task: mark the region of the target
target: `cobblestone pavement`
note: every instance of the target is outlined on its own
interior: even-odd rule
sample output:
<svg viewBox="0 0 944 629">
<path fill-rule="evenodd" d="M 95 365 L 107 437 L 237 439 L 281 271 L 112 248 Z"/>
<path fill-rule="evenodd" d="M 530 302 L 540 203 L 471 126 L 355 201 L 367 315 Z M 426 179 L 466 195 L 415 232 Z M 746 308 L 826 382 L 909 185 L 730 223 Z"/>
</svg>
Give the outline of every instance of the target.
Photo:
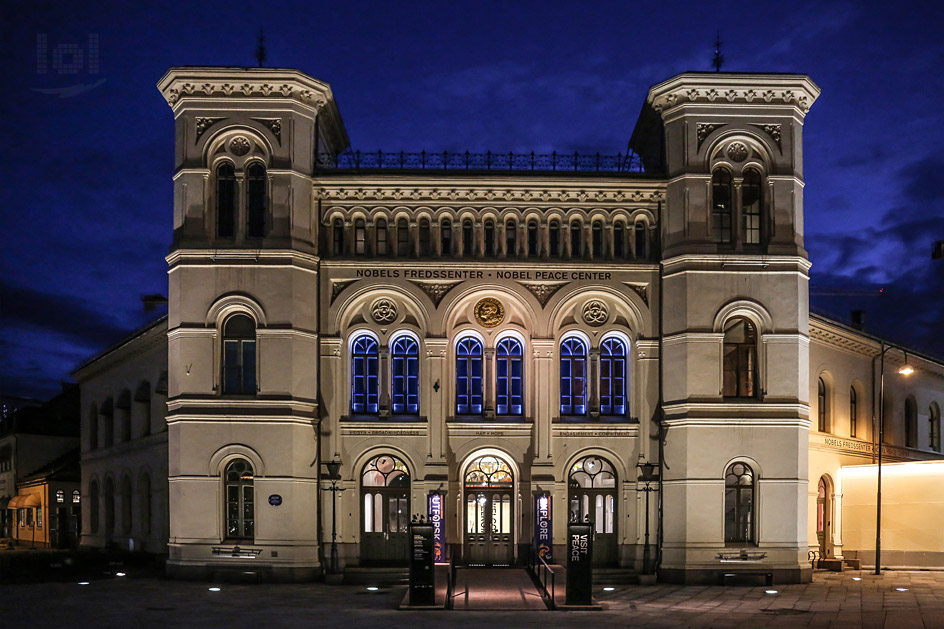
<svg viewBox="0 0 944 629">
<path fill-rule="evenodd" d="M 4 628 L 75 627 L 262 627 L 437 627 L 487 625 L 494 627 L 596 626 L 669 627 L 886 627 L 895 629 L 944 627 L 944 572 L 889 571 L 880 576 L 855 571 L 842 573 L 815 573 L 813 584 L 766 587 L 708 586 L 620 586 L 612 591 L 595 590 L 604 611 L 564 612 L 397 611 L 406 590 L 403 586 L 370 591 L 363 586 L 331 586 L 323 584 L 245 585 L 174 581 L 150 577 L 115 576 L 90 579 L 88 586 L 72 582 L 4 585 L 0 590 Z"/>
</svg>

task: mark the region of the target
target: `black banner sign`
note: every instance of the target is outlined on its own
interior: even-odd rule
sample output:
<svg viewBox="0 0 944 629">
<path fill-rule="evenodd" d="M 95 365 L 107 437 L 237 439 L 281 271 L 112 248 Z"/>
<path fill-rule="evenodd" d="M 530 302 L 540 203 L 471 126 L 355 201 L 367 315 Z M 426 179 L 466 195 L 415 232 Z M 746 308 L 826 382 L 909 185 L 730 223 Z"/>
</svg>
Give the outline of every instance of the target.
<svg viewBox="0 0 944 629">
<path fill-rule="evenodd" d="M 552 548 L 553 544 L 552 535 L 552 514 L 551 497 L 547 495 L 535 495 L 535 512 L 534 551 L 537 557 L 542 557 L 549 563 L 553 560 Z"/>
<path fill-rule="evenodd" d="M 410 580 L 410 605 L 435 605 L 434 557 L 433 548 L 434 526 L 425 522 L 409 524 L 411 543 Z"/>
<path fill-rule="evenodd" d="M 592 525 L 588 523 L 569 523 L 568 528 L 568 538 L 567 549 L 568 555 L 566 581 L 566 604 L 571 605 L 592 605 Z"/>
</svg>

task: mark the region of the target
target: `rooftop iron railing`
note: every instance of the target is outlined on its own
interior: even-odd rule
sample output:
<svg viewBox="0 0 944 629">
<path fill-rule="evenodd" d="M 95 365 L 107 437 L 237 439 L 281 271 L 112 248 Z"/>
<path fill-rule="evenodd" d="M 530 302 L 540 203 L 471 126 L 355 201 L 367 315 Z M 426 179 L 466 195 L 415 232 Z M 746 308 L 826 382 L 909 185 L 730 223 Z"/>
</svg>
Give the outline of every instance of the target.
<svg viewBox="0 0 944 629">
<path fill-rule="evenodd" d="M 533 152 L 523 154 L 510 152 L 506 153 L 436 152 L 384 152 L 379 150 L 374 152 L 350 151 L 339 153 L 318 153 L 316 168 L 323 169 L 423 170 L 515 171 L 635 173 L 645 173 L 641 159 L 634 152 L 620 153 L 615 155 L 568 153 L 537 154 Z"/>
</svg>

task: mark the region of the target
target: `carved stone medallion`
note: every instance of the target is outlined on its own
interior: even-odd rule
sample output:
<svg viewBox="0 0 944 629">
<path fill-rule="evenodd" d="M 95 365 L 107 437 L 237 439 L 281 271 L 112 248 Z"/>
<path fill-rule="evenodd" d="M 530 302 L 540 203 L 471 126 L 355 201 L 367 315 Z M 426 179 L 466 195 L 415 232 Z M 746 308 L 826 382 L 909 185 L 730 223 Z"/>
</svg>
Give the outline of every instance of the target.
<svg viewBox="0 0 944 629">
<path fill-rule="evenodd" d="M 727 156 L 733 161 L 739 163 L 744 161 L 749 156 L 749 150 L 747 146 L 741 142 L 733 142 L 726 148 Z"/>
<path fill-rule="evenodd" d="M 474 309 L 474 314 L 477 321 L 486 328 L 491 328 L 500 324 L 504 318 L 504 309 L 501 303 L 497 299 L 491 298 L 484 298 L 477 303 Z"/>
<path fill-rule="evenodd" d="M 397 305 L 391 300 L 384 297 L 373 302 L 371 309 L 371 315 L 375 322 L 382 324 L 392 323 L 397 317 Z"/>
<path fill-rule="evenodd" d="M 602 302 L 598 300 L 593 300 L 586 303 L 583 309 L 583 317 L 586 323 L 592 326 L 599 326 L 605 324 L 608 318 L 608 313 L 606 305 Z"/>
<path fill-rule="evenodd" d="M 240 157 L 245 155 L 249 152 L 251 147 L 248 139 L 242 136 L 238 136 L 229 141 L 229 151 L 235 155 Z"/>
</svg>

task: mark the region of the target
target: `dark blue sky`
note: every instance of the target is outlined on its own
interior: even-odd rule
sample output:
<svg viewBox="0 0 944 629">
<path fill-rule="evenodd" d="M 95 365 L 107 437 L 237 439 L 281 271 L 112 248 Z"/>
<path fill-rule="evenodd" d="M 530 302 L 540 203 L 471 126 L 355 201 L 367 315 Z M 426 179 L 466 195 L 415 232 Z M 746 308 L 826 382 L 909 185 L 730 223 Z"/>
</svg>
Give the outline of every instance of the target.
<svg viewBox="0 0 944 629">
<path fill-rule="evenodd" d="M 376 2 L 239 3 L 4 3 L 2 10 L 4 171 L 0 292 L 3 324 L 0 340 L 0 389 L 4 393 L 48 397 L 76 364 L 156 315 L 142 312 L 140 295 L 166 292 L 166 256 L 171 230 L 173 131 L 171 111 L 153 85 L 173 65 L 252 65 L 256 33 L 261 26 L 267 34 L 268 65 L 297 68 L 331 84 L 354 148 L 365 150 L 578 151 L 614 153 L 624 150 L 649 86 L 685 70 L 709 70 L 715 31 L 721 29 L 727 71 L 807 72 L 824 91 L 807 118 L 805 137 L 807 246 L 814 264 L 812 286 L 876 296 L 813 297 L 813 305 L 844 317 L 853 306 L 867 309 L 870 329 L 927 352 L 944 357 L 944 261 L 931 261 L 931 241 L 944 238 L 944 56 L 942 3 L 834 2 L 745 3 L 672 1 L 661 8 L 641 2 Z M 71 75 L 52 55 L 62 43 L 81 47 L 84 59 Z M 98 37 L 97 73 L 89 70 L 89 36 Z"/>
</svg>

